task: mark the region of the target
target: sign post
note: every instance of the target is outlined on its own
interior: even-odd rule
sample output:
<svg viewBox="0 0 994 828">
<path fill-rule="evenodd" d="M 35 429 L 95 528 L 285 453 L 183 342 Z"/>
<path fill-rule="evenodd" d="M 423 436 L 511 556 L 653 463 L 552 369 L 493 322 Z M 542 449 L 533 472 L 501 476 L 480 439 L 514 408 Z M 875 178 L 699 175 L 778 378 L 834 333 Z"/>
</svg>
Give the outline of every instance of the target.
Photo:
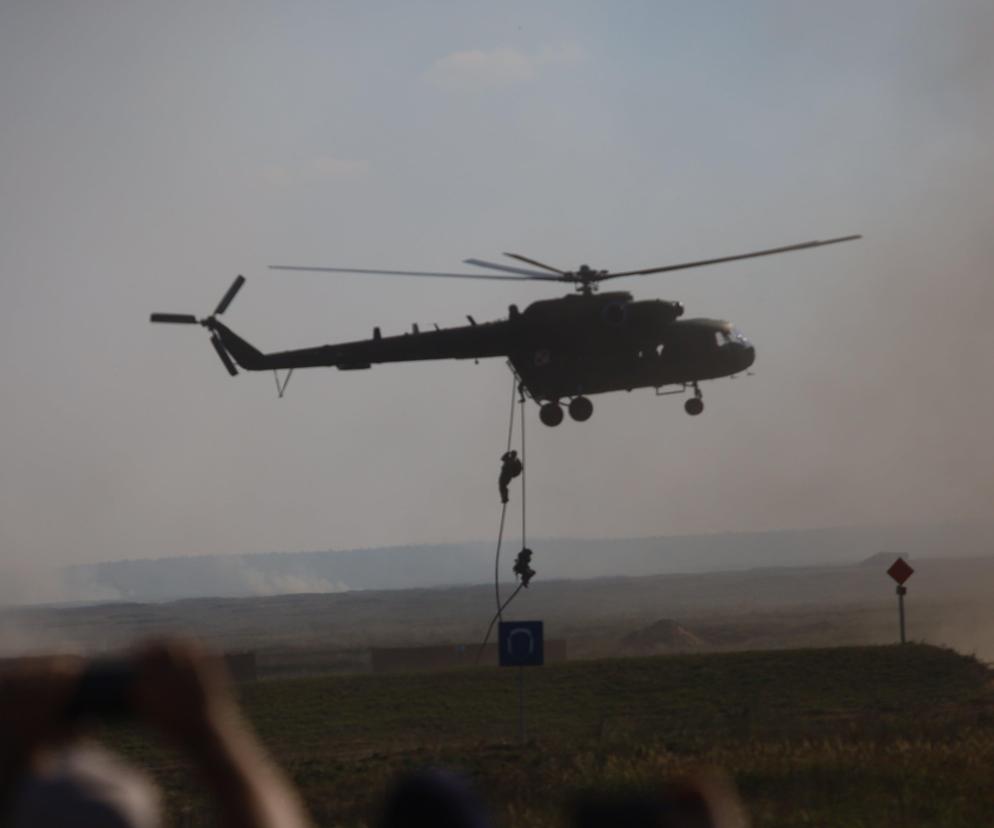
<svg viewBox="0 0 994 828">
<path fill-rule="evenodd" d="M 523 745 L 526 740 L 524 709 L 524 666 L 518 667 L 518 701 L 519 723 L 519 740 Z"/>
<path fill-rule="evenodd" d="M 524 668 L 530 666 L 542 666 L 544 662 L 543 621 L 529 621 L 507 622 L 500 621 L 499 626 L 499 664 L 503 667 L 518 667 L 518 691 L 519 737 L 522 743 L 525 741 L 524 695 Z"/>
<path fill-rule="evenodd" d="M 904 597 L 907 593 L 907 588 L 904 583 L 911 577 L 915 570 L 902 558 L 898 558 L 886 572 L 897 584 L 896 592 L 898 597 L 900 633 L 900 638 L 901 644 L 906 644 L 906 635 L 904 601 Z"/>
</svg>

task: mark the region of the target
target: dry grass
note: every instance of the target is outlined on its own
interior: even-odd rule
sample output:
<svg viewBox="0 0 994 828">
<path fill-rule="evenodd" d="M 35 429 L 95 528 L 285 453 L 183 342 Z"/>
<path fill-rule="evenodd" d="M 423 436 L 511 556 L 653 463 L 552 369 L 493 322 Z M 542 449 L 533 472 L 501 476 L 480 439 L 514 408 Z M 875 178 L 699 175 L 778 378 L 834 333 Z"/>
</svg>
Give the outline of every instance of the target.
<svg viewBox="0 0 994 828">
<path fill-rule="evenodd" d="M 474 670 L 428 675 L 330 677 L 260 682 L 243 688 L 243 706 L 265 742 L 301 788 L 320 825 L 368 824 L 379 796 L 398 772 L 426 765 L 456 766 L 474 778 L 508 825 L 558 825 L 566 802 L 579 790 L 592 787 L 645 788 L 703 766 L 723 767 L 734 778 L 756 826 L 972 826 L 989 823 L 994 805 L 994 701 L 988 669 L 974 659 L 923 645 L 678 656 L 571 663 L 530 670 L 525 674 L 527 742 L 518 742 L 516 670 Z M 165 787 L 174 824 L 205 824 L 204 806 L 182 763 L 148 743 L 141 734 L 127 729 L 113 736 L 123 750 L 147 764 Z"/>
</svg>

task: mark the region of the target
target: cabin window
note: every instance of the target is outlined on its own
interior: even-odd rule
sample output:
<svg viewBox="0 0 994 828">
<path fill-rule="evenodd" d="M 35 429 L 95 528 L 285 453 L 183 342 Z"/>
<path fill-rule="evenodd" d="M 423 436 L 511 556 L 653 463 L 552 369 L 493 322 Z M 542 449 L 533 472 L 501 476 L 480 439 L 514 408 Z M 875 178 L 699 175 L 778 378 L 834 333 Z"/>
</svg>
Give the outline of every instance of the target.
<svg viewBox="0 0 994 828">
<path fill-rule="evenodd" d="M 664 344 L 661 343 L 654 346 L 650 346 L 640 349 L 637 353 L 638 359 L 657 359 L 662 357 L 664 352 Z"/>
</svg>

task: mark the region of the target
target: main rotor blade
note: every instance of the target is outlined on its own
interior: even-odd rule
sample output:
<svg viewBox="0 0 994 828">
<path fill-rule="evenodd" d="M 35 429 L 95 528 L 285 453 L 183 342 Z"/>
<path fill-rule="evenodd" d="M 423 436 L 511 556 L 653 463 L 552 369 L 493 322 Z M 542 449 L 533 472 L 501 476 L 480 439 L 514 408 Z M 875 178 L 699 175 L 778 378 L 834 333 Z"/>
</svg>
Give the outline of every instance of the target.
<svg viewBox="0 0 994 828">
<path fill-rule="evenodd" d="M 710 265 L 737 260 L 766 256 L 843 242 L 863 238 L 858 234 L 824 240 L 817 240 L 781 247 L 741 254 L 647 269 L 605 274 L 596 281 L 624 276 L 639 275 L 645 275 Z"/>
<path fill-rule="evenodd" d="M 494 274 L 437 272 L 407 271 L 367 269 L 299 266 L 270 265 L 268 269 L 294 271 L 344 273 L 359 274 L 392 275 L 422 277 L 433 277 L 525 281 L 529 280 L 523 277 L 501 276 Z"/>
<path fill-rule="evenodd" d="M 245 278 L 241 275 L 238 275 L 222 298 L 215 310 L 214 314 L 219 315 L 223 314 L 245 282 Z"/>
<path fill-rule="evenodd" d="M 196 316 L 189 314 L 157 313 L 152 313 L 149 320 L 154 323 L 192 324 L 198 324 L 198 320 Z"/>
<path fill-rule="evenodd" d="M 559 269 L 552 267 L 533 259 L 518 254 L 505 252 L 503 255 L 541 268 L 561 275 L 565 275 L 565 272 Z"/>
<path fill-rule="evenodd" d="M 562 281 L 561 278 L 536 271 L 512 267 L 472 258 L 463 260 L 463 263 L 486 268 L 490 268 L 501 271 L 523 275 L 533 279 L 537 279 L 549 281 Z"/>
<path fill-rule="evenodd" d="M 211 342 L 218 355 L 228 372 L 232 376 L 236 376 L 238 372 L 236 367 L 216 334 L 212 334 L 211 338 Z"/>
</svg>

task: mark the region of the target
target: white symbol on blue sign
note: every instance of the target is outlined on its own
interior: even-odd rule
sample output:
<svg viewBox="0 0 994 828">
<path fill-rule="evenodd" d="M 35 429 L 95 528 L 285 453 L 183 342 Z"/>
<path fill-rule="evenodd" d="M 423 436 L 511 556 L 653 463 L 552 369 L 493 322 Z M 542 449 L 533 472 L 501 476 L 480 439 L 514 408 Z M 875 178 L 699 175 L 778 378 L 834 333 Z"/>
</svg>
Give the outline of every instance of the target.
<svg viewBox="0 0 994 828">
<path fill-rule="evenodd" d="M 514 622 L 501 622 L 499 626 L 499 662 L 501 666 L 543 666 L 544 660 L 543 621 L 516 621 Z"/>
</svg>

